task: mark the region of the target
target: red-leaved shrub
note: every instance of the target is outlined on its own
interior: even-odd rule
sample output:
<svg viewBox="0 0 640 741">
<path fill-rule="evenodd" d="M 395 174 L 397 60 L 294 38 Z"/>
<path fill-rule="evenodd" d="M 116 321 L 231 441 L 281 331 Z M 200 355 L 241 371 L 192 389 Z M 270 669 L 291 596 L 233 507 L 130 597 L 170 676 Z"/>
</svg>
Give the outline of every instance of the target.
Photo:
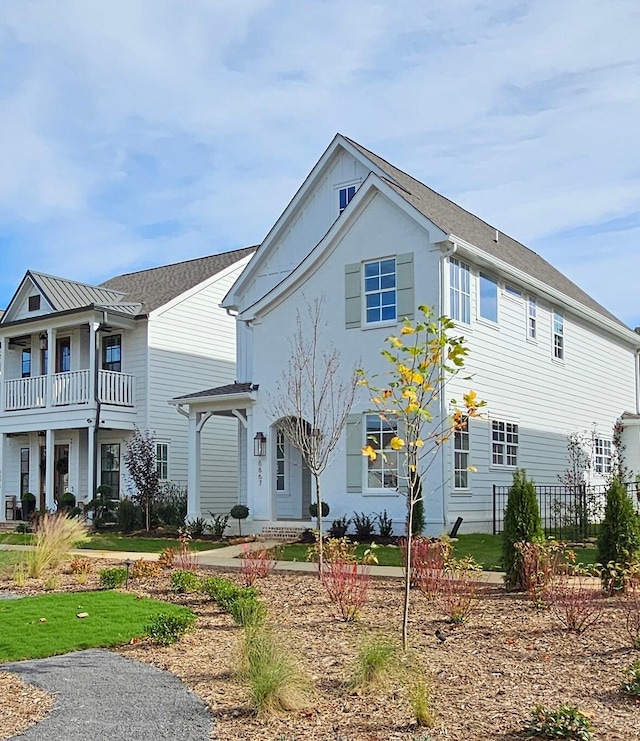
<svg viewBox="0 0 640 741">
<path fill-rule="evenodd" d="M 420 536 L 412 537 L 411 548 L 411 558 L 410 581 L 412 587 L 419 588 L 426 596 L 433 596 L 437 589 L 438 581 L 444 570 L 447 563 L 451 556 L 451 545 L 447 541 L 437 540 Z M 402 560 L 406 569 L 407 557 L 407 538 L 401 538 L 398 543 L 402 553 Z"/>
<path fill-rule="evenodd" d="M 241 566 L 240 571 L 242 580 L 245 586 L 251 586 L 259 578 L 265 578 L 273 572 L 277 561 L 277 553 L 272 549 L 267 549 L 251 550 L 248 544 L 242 546 L 243 551 L 240 557 L 241 561 Z"/>
<path fill-rule="evenodd" d="M 325 562 L 322 581 L 331 602 L 335 605 L 342 620 L 349 622 L 357 620 L 362 606 L 367 602 L 370 579 L 370 568 L 366 565 L 360 565 L 355 562 L 341 560 Z"/>
<path fill-rule="evenodd" d="M 599 584 L 594 585 L 593 580 L 587 580 L 577 577 L 560 576 L 546 591 L 546 597 L 553 614 L 566 629 L 578 633 L 582 633 L 597 623 L 601 616 L 604 608 L 604 597 Z"/>
</svg>

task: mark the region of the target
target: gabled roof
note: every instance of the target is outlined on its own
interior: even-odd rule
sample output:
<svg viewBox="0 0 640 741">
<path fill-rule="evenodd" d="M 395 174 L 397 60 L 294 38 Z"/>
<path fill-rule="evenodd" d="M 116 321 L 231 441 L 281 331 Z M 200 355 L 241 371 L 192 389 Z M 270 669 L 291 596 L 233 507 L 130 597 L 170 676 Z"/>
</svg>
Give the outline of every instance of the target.
<svg viewBox="0 0 640 741">
<path fill-rule="evenodd" d="M 257 245 L 219 254 L 176 263 L 117 276 L 99 284 L 102 288 L 119 292 L 121 297 L 126 297 L 128 302 L 138 302 L 142 304 L 142 310 L 146 315 L 188 290 L 219 273 L 236 262 L 256 251 Z"/>
<path fill-rule="evenodd" d="M 54 311 L 65 311 L 88 306 L 93 304 L 104 305 L 120 302 L 124 295 L 120 292 L 78 282 L 33 271 L 28 271 L 26 276 L 30 278 L 50 305 Z"/>
<path fill-rule="evenodd" d="M 535 252 L 515 240 L 435 191 L 349 138 L 343 137 L 357 151 L 388 176 L 390 185 L 408 202 L 443 231 L 475 246 L 489 255 L 503 261 L 621 325 L 626 326 L 616 317 Z"/>
<path fill-rule="evenodd" d="M 250 382 L 244 382 L 240 383 L 236 382 L 235 383 L 223 385 L 206 390 L 188 394 L 176 398 L 172 401 L 195 400 L 202 398 L 207 398 L 217 396 L 222 396 L 242 394 L 258 391 L 258 385 Z"/>
</svg>

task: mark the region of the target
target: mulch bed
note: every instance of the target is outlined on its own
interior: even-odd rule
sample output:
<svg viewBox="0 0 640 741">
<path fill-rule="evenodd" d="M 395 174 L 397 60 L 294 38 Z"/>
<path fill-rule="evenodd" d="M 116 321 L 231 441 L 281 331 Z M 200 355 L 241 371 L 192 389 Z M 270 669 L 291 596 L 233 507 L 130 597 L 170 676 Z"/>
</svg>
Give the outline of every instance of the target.
<svg viewBox="0 0 640 741">
<path fill-rule="evenodd" d="M 565 632 L 550 612 L 538 610 L 523 594 L 507 594 L 501 587 L 483 587 L 479 604 L 468 623 L 456 629 L 448 625 L 438 607 L 418 593 L 413 594 L 410 634 L 413 659 L 430 674 L 437 723 L 428 733 L 433 741 L 523 740 L 521 732 L 535 704 L 540 703 L 554 708 L 564 702 L 577 706 L 591 717 L 599 740 L 640 741 L 640 705 L 618 693 L 623 669 L 640 656 L 624 631 L 622 610 L 610 599 L 598 624 L 582 636 Z M 358 623 L 344 623 L 335 618 L 323 587 L 314 576 L 278 572 L 256 583 L 269 612 L 269 622 L 287 650 L 295 654 L 318 688 L 312 711 L 273 718 L 255 718 L 248 707 L 246 692 L 236 677 L 240 631 L 229 616 L 202 595 L 173 595 L 168 590 L 168 575 L 130 585 L 138 593 L 189 605 L 199 616 L 196 630 L 171 647 L 160 648 L 141 641 L 118 649 L 119 653 L 172 671 L 206 701 L 217 722 L 213 738 L 228 741 L 403 741 L 420 737 L 426 731 L 415 726 L 405 693 L 399 682 L 364 695 L 348 693 L 344 685 L 359 641 L 376 632 L 399 638 L 402 591 L 400 580 L 372 579 L 370 597 Z M 21 588 L 9 583 L 0 586 L 19 593 L 37 593 L 40 584 L 32 582 Z M 62 576 L 61 590 L 79 588 L 71 576 Z M 443 644 L 434 635 L 439 627 L 448 636 Z M 93 575 L 82 588 L 96 588 Z M 0 673 L 0 696 L 7 697 Z M 0 738 L 7 738 L 1 723 Z"/>
</svg>

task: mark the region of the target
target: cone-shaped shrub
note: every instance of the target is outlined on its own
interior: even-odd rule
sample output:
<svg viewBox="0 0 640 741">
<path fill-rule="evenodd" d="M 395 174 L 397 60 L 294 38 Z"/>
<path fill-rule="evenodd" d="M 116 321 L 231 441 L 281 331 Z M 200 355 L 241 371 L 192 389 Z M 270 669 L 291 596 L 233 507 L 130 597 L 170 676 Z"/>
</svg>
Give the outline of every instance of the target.
<svg viewBox="0 0 640 741">
<path fill-rule="evenodd" d="M 524 585 L 521 558 L 515 546 L 519 542 L 540 542 L 544 539 L 535 487 L 533 481 L 528 481 L 525 469 L 515 469 L 513 476 L 513 482 L 508 497 L 504 518 L 502 553 L 503 567 L 505 571 L 505 584 L 508 589 L 524 589 Z"/>
<path fill-rule="evenodd" d="M 602 523 L 598 539 L 598 559 L 601 564 L 606 565 L 611 562 L 619 564 L 625 564 L 633 562 L 640 554 L 640 524 L 638 515 L 635 511 L 634 505 L 625 487 L 618 479 L 614 479 L 611 483 L 607 492 L 604 519 Z"/>
</svg>

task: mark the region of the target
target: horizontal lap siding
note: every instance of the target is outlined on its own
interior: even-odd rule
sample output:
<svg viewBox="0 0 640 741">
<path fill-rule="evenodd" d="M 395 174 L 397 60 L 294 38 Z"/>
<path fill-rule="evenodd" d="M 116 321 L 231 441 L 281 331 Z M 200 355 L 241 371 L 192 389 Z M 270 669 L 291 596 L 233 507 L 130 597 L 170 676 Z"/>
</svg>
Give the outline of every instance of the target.
<svg viewBox="0 0 640 741">
<path fill-rule="evenodd" d="M 169 443 L 169 476 L 171 480 L 184 486 L 187 481 L 188 449 L 188 420 L 168 404 L 169 399 L 233 382 L 235 378 L 235 320 L 218 307 L 220 302 L 240 272 L 239 268 L 150 319 L 149 358 L 150 400 L 148 425 L 160 441 Z M 201 490 L 202 512 L 222 511 L 237 501 L 237 420 L 211 417 L 203 427 L 201 439 Z"/>
</svg>

